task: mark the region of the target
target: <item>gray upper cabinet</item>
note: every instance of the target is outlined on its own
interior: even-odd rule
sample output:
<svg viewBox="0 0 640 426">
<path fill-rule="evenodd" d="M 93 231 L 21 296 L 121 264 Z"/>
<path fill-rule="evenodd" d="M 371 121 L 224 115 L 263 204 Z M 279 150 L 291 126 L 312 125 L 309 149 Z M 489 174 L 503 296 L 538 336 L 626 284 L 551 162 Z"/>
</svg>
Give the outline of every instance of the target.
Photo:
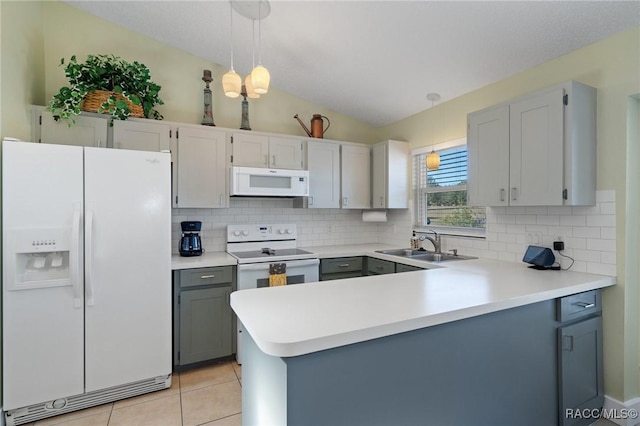
<svg viewBox="0 0 640 426">
<path fill-rule="evenodd" d="M 522 97 L 510 102 L 485 109 L 468 115 L 468 204 L 476 206 L 530 206 L 595 205 L 596 104 L 596 89 L 579 83 L 571 81 Z"/>
<path fill-rule="evenodd" d="M 226 157 L 226 132 L 211 127 L 181 126 L 176 131 L 177 138 L 175 158 L 177 162 L 174 173 L 174 188 L 175 192 L 174 201 L 174 207 L 185 208 L 219 208 L 228 207 L 229 201 L 228 195 Z"/>
<path fill-rule="evenodd" d="M 234 132 L 232 136 L 232 162 L 234 166 L 240 166 L 264 168 L 269 168 L 290 169 L 299 170 L 304 168 L 303 158 L 304 142 L 302 139 L 293 137 L 289 138 L 285 137 L 246 133 L 244 132 Z"/>
<path fill-rule="evenodd" d="M 344 209 L 367 209 L 371 208 L 371 161 L 370 146 L 366 145 L 344 144 L 341 147 L 341 207 Z"/>
<path fill-rule="evenodd" d="M 309 184 L 309 194 L 307 208 L 340 208 L 340 145 L 337 143 L 333 143 L 321 140 L 307 140 L 307 165 L 310 177 Z"/>
<path fill-rule="evenodd" d="M 388 140 L 374 145 L 372 148 L 372 208 L 392 209 L 395 208 L 404 209 L 408 208 L 409 192 L 409 176 L 408 172 L 409 158 L 409 144 L 405 142 L 392 140 Z"/>
<path fill-rule="evenodd" d="M 55 121 L 51 113 L 39 107 L 35 112 L 37 121 L 36 133 L 39 129 L 39 135 L 34 135 L 34 140 L 44 143 L 81 146 L 100 147 L 107 147 L 108 131 L 108 120 L 104 118 L 85 115 L 75 116 L 75 124 L 70 127 L 65 121 Z"/>
<path fill-rule="evenodd" d="M 170 143 L 172 134 L 170 125 L 161 121 L 144 119 L 136 120 L 131 119 L 126 121 L 118 120 L 113 120 L 113 148 L 146 151 L 170 151 Z"/>
</svg>

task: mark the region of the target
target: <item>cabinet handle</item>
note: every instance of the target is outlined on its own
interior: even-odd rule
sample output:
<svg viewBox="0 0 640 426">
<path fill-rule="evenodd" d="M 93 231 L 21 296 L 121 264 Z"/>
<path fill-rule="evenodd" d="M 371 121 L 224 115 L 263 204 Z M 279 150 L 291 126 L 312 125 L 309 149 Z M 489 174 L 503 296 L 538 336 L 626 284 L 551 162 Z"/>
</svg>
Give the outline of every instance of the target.
<svg viewBox="0 0 640 426">
<path fill-rule="evenodd" d="M 563 335 L 563 350 L 571 352 L 574 348 L 574 339 L 572 335 Z"/>
<path fill-rule="evenodd" d="M 584 309 L 588 309 L 594 307 L 595 307 L 595 303 L 582 302 L 580 301 L 581 302 L 576 302 L 573 304 Z"/>
<path fill-rule="evenodd" d="M 348 263 L 344 263 L 346 264 L 341 264 L 337 266 L 339 267 L 348 267 L 351 265 Z"/>
<path fill-rule="evenodd" d="M 514 187 L 512 189 L 512 200 L 517 200 L 517 189 L 518 188 Z"/>
<path fill-rule="evenodd" d="M 223 203 L 223 196 L 221 193 L 219 196 L 219 205 L 221 208 L 224 204 Z"/>
<path fill-rule="evenodd" d="M 383 267 L 379 265 L 374 267 L 376 268 L 374 269 L 377 269 L 382 270 L 383 268 Z"/>
<path fill-rule="evenodd" d="M 210 275 L 204 275 L 200 277 L 202 279 L 206 279 L 213 278 L 216 276 L 212 274 Z"/>
<path fill-rule="evenodd" d="M 384 198 L 382 195 L 380 198 L 380 206 L 383 207 L 384 205 Z"/>
<path fill-rule="evenodd" d="M 308 197 L 309 203 L 307 204 L 312 205 L 313 205 L 313 196 L 310 196 Z"/>
<path fill-rule="evenodd" d="M 343 207 L 347 207 L 348 205 L 348 197 L 344 197 L 343 200 Z"/>
<path fill-rule="evenodd" d="M 500 190 L 500 201 L 505 201 L 505 190 L 506 189 L 502 188 Z"/>
</svg>

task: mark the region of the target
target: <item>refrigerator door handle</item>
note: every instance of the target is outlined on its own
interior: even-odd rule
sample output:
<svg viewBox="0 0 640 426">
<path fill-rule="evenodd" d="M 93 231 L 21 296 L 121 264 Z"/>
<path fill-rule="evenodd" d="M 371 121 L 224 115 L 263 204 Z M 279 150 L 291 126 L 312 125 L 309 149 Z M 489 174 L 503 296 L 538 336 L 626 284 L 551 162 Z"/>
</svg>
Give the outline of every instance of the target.
<svg viewBox="0 0 640 426">
<path fill-rule="evenodd" d="M 92 254 L 93 244 L 93 211 L 86 211 L 86 228 L 85 267 L 85 284 L 86 288 L 87 306 L 94 306 L 95 302 L 92 275 L 92 262 L 93 258 Z"/>
<path fill-rule="evenodd" d="M 69 257 L 70 278 L 73 290 L 74 302 L 74 308 L 82 308 L 83 304 L 82 295 L 82 281 L 80 276 L 81 272 L 79 256 L 81 245 L 80 233 L 81 221 L 81 215 L 80 206 L 76 205 L 74 208 L 72 223 L 71 242 Z"/>
</svg>

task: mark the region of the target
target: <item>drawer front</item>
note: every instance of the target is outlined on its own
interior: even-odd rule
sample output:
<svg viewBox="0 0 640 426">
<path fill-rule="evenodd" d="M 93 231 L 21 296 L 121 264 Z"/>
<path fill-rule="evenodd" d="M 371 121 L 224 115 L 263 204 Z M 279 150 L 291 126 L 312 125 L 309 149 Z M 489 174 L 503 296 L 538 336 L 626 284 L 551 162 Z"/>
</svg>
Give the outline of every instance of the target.
<svg viewBox="0 0 640 426">
<path fill-rule="evenodd" d="M 390 274 L 395 273 L 395 263 L 390 261 L 382 260 L 370 257 L 367 260 L 367 270 L 369 274 Z"/>
<path fill-rule="evenodd" d="M 362 271 L 363 267 L 363 257 L 346 257 L 348 258 L 343 258 L 321 259 L 321 274 L 350 272 L 358 271 Z"/>
<path fill-rule="evenodd" d="M 231 283 L 233 280 L 233 266 L 226 266 L 222 267 L 200 268 L 180 270 L 180 288 L 185 288 L 197 286 L 226 283 Z"/>
<path fill-rule="evenodd" d="M 429 269 L 427 268 L 423 268 L 415 266 L 403 264 L 401 263 L 397 263 L 396 266 L 396 273 L 415 271 Z"/>
<path fill-rule="evenodd" d="M 581 318 L 601 311 L 601 289 L 590 291 L 564 297 L 559 299 L 557 307 L 557 320 L 561 322 L 569 321 L 577 318 Z"/>
<path fill-rule="evenodd" d="M 359 277 L 363 276 L 361 271 L 354 271 L 352 272 L 323 274 L 320 276 L 320 280 L 323 281 L 334 280 L 352 278 Z"/>
</svg>

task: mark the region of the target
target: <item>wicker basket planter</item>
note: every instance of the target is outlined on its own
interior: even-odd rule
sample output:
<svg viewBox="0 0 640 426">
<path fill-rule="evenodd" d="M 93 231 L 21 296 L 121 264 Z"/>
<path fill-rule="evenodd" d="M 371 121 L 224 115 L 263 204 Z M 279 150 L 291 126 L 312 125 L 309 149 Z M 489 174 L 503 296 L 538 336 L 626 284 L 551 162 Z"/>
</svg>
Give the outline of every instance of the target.
<svg viewBox="0 0 640 426">
<path fill-rule="evenodd" d="M 130 111 L 130 117 L 144 117 L 144 111 L 142 106 L 134 104 L 120 94 L 113 91 L 95 90 L 89 93 L 88 93 L 84 100 L 82 107 L 82 111 L 93 112 L 102 112 L 102 105 L 108 102 L 109 98 L 114 95 L 117 101 L 125 101 Z"/>
<path fill-rule="evenodd" d="M 79 62 L 74 54 L 67 63 L 63 57 L 60 63 L 63 68 L 69 84 L 61 88 L 49 103 L 48 108 L 56 121 L 63 120 L 67 122 L 69 126 L 75 124 L 74 117 L 84 111 L 110 115 L 112 119 L 125 120 L 130 117 L 162 119 L 162 115 L 154 108 L 164 103 L 159 97 L 160 86 L 150 79 L 150 70 L 143 64 L 136 61 L 130 63 L 114 55 L 88 55 L 86 62 Z M 114 121 L 110 120 L 110 126 Z"/>
</svg>

